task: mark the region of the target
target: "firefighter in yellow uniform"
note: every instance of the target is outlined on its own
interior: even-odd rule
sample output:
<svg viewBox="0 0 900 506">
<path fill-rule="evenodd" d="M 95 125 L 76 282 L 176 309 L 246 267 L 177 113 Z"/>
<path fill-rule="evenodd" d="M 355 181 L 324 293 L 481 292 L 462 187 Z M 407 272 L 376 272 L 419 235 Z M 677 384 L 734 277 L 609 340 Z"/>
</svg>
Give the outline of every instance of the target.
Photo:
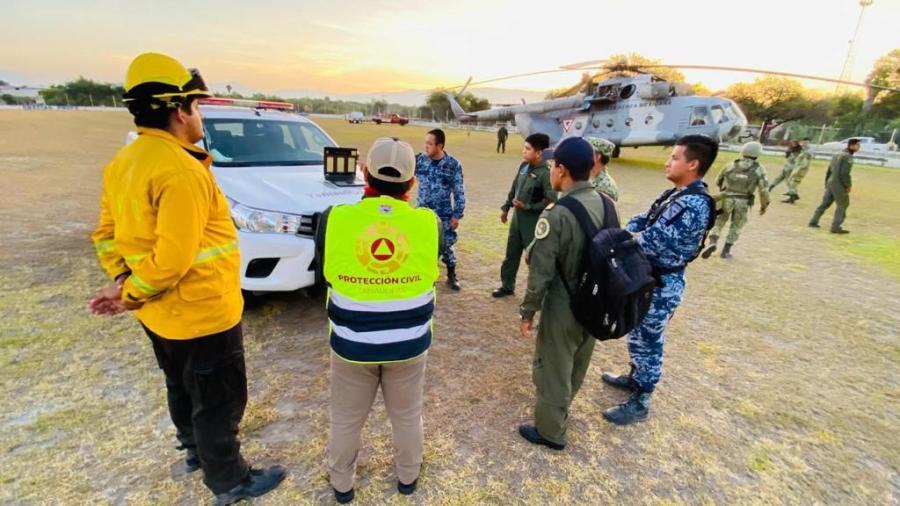
<svg viewBox="0 0 900 506">
<path fill-rule="evenodd" d="M 231 504 L 245 498 L 261 495 L 276 487 L 286 474 L 279 465 L 263 470 L 253 470 L 241 456 L 237 432 L 248 399 L 241 324 L 243 305 L 240 289 L 240 262 L 236 232 L 226 200 L 210 171 L 211 155 L 194 144 L 204 136 L 197 99 L 209 95 L 199 73 L 162 54 L 148 53 L 138 56 L 127 70 L 124 99 L 138 129 L 138 139 L 120 150 L 104 171 L 99 224 L 92 237 L 101 265 L 114 283 L 98 292 L 88 305 L 92 312 L 106 316 L 132 310 L 151 340 L 159 367 L 165 372 L 169 410 L 181 449 L 186 450 L 184 471 L 204 470 L 204 483 L 214 492 L 216 505 Z"/>
</svg>

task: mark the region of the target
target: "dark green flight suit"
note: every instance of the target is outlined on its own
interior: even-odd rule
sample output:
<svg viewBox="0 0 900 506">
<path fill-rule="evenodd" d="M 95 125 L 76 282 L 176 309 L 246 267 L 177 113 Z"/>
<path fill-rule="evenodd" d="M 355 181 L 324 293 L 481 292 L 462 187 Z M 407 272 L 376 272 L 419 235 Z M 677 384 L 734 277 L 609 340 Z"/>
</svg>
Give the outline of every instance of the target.
<svg viewBox="0 0 900 506">
<path fill-rule="evenodd" d="M 566 444 L 568 410 L 583 381 L 590 362 L 595 340 L 574 318 L 569 306 L 570 298 L 560 276 L 561 270 L 569 287 L 574 290 L 581 272 L 582 260 L 587 238 L 574 215 L 563 206 L 551 205 L 542 213 L 536 227 L 535 237 L 526 257 L 529 268 L 528 287 L 519 312 L 524 320 L 532 319 L 536 311 L 541 311 L 533 363 L 533 379 L 537 392 L 535 412 L 535 426 L 542 437 L 558 444 Z M 559 198 L 570 195 L 582 203 L 598 228 L 603 222 L 603 202 L 589 182 L 578 182 Z"/>
<path fill-rule="evenodd" d="M 822 215 L 833 203 L 837 204 L 831 227 L 832 232 L 841 230 L 841 226 L 846 216 L 846 211 L 850 203 L 849 192 L 852 185 L 851 172 L 853 164 L 853 153 L 846 149 L 834 155 L 830 162 L 826 175 L 825 191 L 821 202 L 810 221 L 810 225 L 817 225 Z"/>
<path fill-rule="evenodd" d="M 516 283 L 516 275 L 520 264 L 522 253 L 534 238 L 534 229 L 540 215 L 543 210 L 549 202 L 556 201 L 556 194 L 550 183 L 548 162 L 543 161 L 534 166 L 523 162 L 519 167 L 518 171 L 505 202 L 501 207 L 503 212 L 507 212 L 513 207 L 512 202 L 515 198 L 525 203 L 524 209 L 514 209 L 512 218 L 509 222 L 509 230 L 505 258 L 501 267 L 501 278 L 502 288 L 513 291 Z"/>
</svg>

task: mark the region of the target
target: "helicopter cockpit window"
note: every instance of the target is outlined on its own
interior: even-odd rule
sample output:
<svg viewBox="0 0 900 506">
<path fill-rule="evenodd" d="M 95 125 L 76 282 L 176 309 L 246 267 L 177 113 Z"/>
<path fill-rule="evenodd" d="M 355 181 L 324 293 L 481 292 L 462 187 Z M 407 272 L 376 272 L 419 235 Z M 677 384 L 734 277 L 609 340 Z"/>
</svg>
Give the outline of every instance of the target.
<svg viewBox="0 0 900 506">
<path fill-rule="evenodd" d="M 725 113 L 722 107 L 718 106 L 712 106 L 711 111 L 712 119 L 714 124 L 718 124 L 722 123 L 726 120 Z"/>
<path fill-rule="evenodd" d="M 707 107 L 703 106 L 699 106 L 693 108 L 690 125 L 693 126 L 706 126 L 708 123 L 708 111 Z"/>
<path fill-rule="evenodd" d="M 629 84 L 621 89 L 620 94 L 620 98 L 624 100 L 630 98 L 635 92 L 637 88 L 635 84 Z"/>
</svg>

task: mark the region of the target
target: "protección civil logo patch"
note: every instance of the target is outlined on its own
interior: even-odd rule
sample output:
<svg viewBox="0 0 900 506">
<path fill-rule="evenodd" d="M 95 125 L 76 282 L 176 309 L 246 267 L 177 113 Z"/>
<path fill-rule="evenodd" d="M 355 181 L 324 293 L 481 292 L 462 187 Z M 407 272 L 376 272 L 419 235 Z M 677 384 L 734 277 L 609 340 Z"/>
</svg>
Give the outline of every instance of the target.
<svg viewBox="0 0 900 506">
<path fill-rule="evenodd" d="M 368 227 L 357 237 L 355 250 L 357 258 L 369 271 L 375 274 L 386 275 L 395 272 L 401 267 L 408 257 L 409 251 L 409 241 L 399 228 L 388 222 L 381 221 L 373 224 Z"/>
</svg>

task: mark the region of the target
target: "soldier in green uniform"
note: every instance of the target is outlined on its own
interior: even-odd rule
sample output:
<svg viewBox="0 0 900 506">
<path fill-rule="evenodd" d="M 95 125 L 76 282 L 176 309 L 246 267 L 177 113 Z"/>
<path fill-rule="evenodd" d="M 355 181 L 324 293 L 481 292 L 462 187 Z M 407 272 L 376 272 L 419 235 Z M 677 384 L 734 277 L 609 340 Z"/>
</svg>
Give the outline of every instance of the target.
<svg viewBox="0 0 900 506">
<path fill-rule="evenodd" d="M 722 258 L 731 258 L 731 250 L 748 218 L 748 213 L 754 202 L 754 192 L 758 191 L 761 205 L 760 215 L 764 215 L 770 202 L 766 172 L 764 168 L 757 160 L 762 151 L 761 143 L 753 141 L 746 144 L 742 147 L 740 159 L 734 161 L 719 174 L 716 183 L 722 193 L 723 198 L 723 212 L 716 221 L 710 235 L 710 245 L 702 254 L 702 258 L 708 258 L 717 248 L 717 242 L 725 223 L 730 220 L 731 224 L 721 255 Z"/>
<path fill-rule="evenodd" d="M 809 139 L 805 137 L 802 142 L 794 140 L 790 142 L 786 151 L 786 155 L 787 159 L 782 171 L 769 186 L 768 191 L 770 192 L 784 180 L 788 188 L 787 197 L 783 202 L 792 204 L 799 199 L 799 195 L 797 191 L 797 187 L 807 173 L 812 159 L 812 154 L 808 151 Z"/>
<path fill-rule="evenodd" d="M 501 286 L 493 291 L 492 295 L 497 298 L 512 295 L 514 291 L 517 273 L 523 251 L 533 241 L 535 227 L 541 212 L 551 202 L 556 201 L 556 194 L 551 187 L 548 167 L 541 152 L 549 146 L 549 137 L 545 134 L 538 133 L 527 136 L 523 149 L 523 161 L 520 165 L 506 200 L 502 206 L 501 223 L 510 223 L 505 258 L 501 267 Z M 512 219 L 508 220 L 510 209 L 514 209 Z"/>
<path fill-rule="evenodd" d="M 809 226 L 815 228 L 819 227 L 818 222 L 822 215 L 833 203 L 837 204 L 830 231 L 837 234 L 845 234 L 849 232 L 841 227 L 846 215 L 852 183 L 850 174 L 853 164 L 853 156 L 860 148 L 859 139 L 849 139 L 847 148 L 839 153 L 835 154 L 830 163 L 826 175 L 825 190 L 822 201 L 811 219 Z"/>
<path fill-rule="evenodd" d="M 540 215 L 527 258 L 529 267 L 528 288 L 520 310 L 522 335 L 527 338 L 532 334 L 534 313 L 541 311 L 533 363 L 533 380 L 538 394 L 534 414 L 534 425 L 527 424 L 519 427 L 519 434 L 530 442 L 562 451 L 566 443 L 568 410 L 583 381 L 590 362 L 595 340 L 575 319 L 569 305 L 570 297 L 565 287 L 563 277 L 569 286 L 575 286 L 582 271 L 582 260 L 587 239 L 574 214 L 564 207 L 551 204 Z M 593 161 L 593 149 L 585 139 L 574 137 L 563 140 L 555 150 L 551 173 L 552 188 L 578 200 L 585 208 L 596 226 L 602 226 L 604 211 L 602 197 L 594 191 L 588 180 Z"/>
<path fill-rule="evenodd" d="M 619 195 L 619 190 L 615 181 L 609 173 L 608 164 L 616 145 L 607 139 L 593 137 L 595 138 L 585 138 L 593 146 L 594 156 L 594 164 L 591 170 L 589 180 L 592 186 L 598 193 L 602 193 L 608 196 L 616 203 Z"/>
</svg>

